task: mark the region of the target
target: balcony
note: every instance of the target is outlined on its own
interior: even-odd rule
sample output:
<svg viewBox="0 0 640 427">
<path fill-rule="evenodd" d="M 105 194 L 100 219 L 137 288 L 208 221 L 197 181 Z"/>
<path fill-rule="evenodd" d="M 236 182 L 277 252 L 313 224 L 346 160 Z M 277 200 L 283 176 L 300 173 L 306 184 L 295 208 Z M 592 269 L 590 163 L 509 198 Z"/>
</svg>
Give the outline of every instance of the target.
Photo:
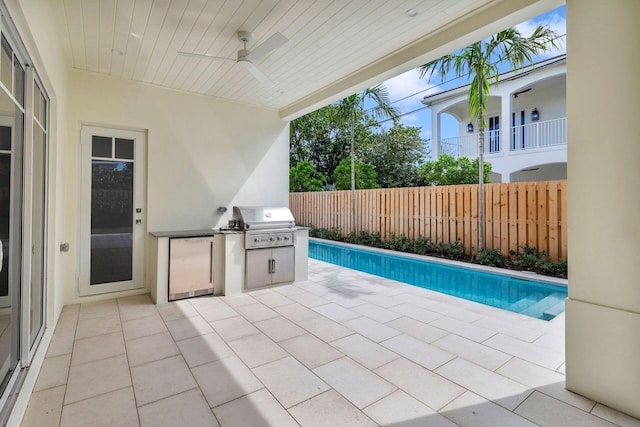
<svg viewBox="0 0 640 427">
<path fill-rule="evenodd" d="M 537 122 L 523 125 L 512 126 L 510 130 L 509 152 L 520 152 L 530 150 L 537 150 L 561 146 L 566 146 L 567 138 L 566 117 L 563 118 Z M 440 140 L 438 153 L 451 155 L 455 157 L 463 157 L 474 158 L 478 156 L 478 139 L 479 133 L 473 133 L 460 137 L 448 138 Z M 502 141 L 500 130 L 485 130 L 484 135 L 484 151 L 486 155 L 501 153 L 505 147 Z"/>
</svg>

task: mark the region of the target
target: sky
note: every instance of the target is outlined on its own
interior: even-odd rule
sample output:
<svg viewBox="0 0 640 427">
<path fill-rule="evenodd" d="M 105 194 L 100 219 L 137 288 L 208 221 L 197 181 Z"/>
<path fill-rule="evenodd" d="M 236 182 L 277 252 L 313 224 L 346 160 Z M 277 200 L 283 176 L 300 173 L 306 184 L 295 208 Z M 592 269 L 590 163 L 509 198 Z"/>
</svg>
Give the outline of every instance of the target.
<svg viewBox="0 0 640 427">
<path fill-rule="evenodd" d="M 407 126 L 421 126 L 421 136 L 425 139 L 431 139 L 431 110 L 425 107 L 421 102 L 422 98 L 427 95 L 431 95 L 450 88 L 459 86 L 468 83 L 459 79 L 447 78 L 444 83 L 434 76 L 430 84 L 426 79 L 419 79 L 419 71 L 414 69 L 384 82 L 389 92 L 390 101 L 402 113 L 401 122 Z M 530 36 L 538 25 L 548 25 L 560 35 L 566 34 L 566 22 L 565 5 L 516 26 L 524 36 Z M 442 137 L 445 138 L 458 136 L 458 125 L 454 118 L 448 118 L 445 114 L 441 124 Z M 562 37 L 559 41 L 557 50 L 546 52 L 536 58 L 536 62 L 548 58 L 564 53 L 566 49 L 566 37 Z M 390 123 L 384 123 L 383 126 L 388 127 Z"/>
</svg>

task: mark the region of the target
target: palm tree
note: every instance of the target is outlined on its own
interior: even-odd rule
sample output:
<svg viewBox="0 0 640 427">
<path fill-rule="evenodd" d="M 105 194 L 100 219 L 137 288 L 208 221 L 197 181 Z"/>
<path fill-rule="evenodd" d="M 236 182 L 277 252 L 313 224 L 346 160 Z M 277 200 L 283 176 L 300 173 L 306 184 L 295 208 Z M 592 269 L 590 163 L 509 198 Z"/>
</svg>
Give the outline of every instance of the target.
<svg viewBox="0 0 640 427">
<path fill-rule="evenodd" d="M 349 120 L 351 129 L 350 142 L 351 174 L 351 231 L 356 232 L 355 195 L 355 128 L 356 116 L 358 112 L 364 109 L 364 105 L 367 100 L 373 101 L 375 105 L 369 112 L 377 120 L 390 118 L 395 122 L 399 117 L 399 113 L 397 109 L 390 104 L 387 87 L 380 83 L 359 93 L 353 94 L 343 99 L 338 103 L 340 115 L 344 120 Z"/>
<path fill-rule="evenodd" d="M 478 145 L 479 171 L 479 205 L 478 250 L 484 249 L 484 137 L 486 107 L 486 98 L 489 94 L 491 81 L 498 83 L 499 77 L 499 64 L 508 63 L 514 70 L 521 67 L 525 62 L 532 62 L 534 57 L 540 53 L 557 47 L 556 41 L 558 34 L 547 26 L 538 26 L 530 37 L 524 37 L 517 28 L 511 28 L 500 32 L 485 40 L 479 41 L 455 53 L 444 56 L 419 67 L 421 79 L 429 74 L 429 82 L 438 69 L 442 81 L 451 70 L 458 79 L 464 77 L 471 80 L 468 96 L 470 117 L 478 123 L 479 132 Z"/>
</svg>

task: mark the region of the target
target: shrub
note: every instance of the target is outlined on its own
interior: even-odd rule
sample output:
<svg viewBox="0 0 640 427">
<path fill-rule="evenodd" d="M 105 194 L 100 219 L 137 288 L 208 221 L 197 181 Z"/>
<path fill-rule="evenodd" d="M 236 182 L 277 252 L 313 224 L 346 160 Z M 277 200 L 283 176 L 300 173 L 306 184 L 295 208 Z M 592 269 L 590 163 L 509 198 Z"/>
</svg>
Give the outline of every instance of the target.
<svg viewBox="0 0 640 427">
<path fill-rule="evenodd" d="M 370 235 L 371 245 L 375 247 L 381 248 L 383 246 L 383 242 L 380 233 L 376 232 L 377 233 L 371 233 Z"/>
<path fill-rule="evenodd" d="M 546 274 L 552 276 L 566 278 L 568 274 L 568 265 L 567 260 L 561 260 L 557 261 L 547 261 L 542 267 L 541 273 Z"/>
<path fill-rule="evenodd" d="M 430 237 L 419 236 L 419 237 L 415 239 L 414 244 L 414 253 L 424 255 L 435 251 L 435 247 Z"/>
<path fill-rule="evenodd" d="M 289 192 L 322 191 L 324 183 L 326 182 L 326 177 L 322 174 L 318 172 L 310 161 L 303 161 L 290 168 L 289 177 Z"/>
<path fill-rule="evenodd" d="M 324 229 L 319 229 L 316 237 L 330 240 L 341 241 L 343 240 L 341 231 L 337 228 L 331 228 L 330 230 Z"/>
<path fill-rule="evenodd" d="M 486 248 L 477 253 L 476 262 L 482 265 L 497 267 L 504 267 L 504 262 L 503 258 L 498 250 L 493 248 Z"/>
<path fill-rule="evenodd" d="M 366 231 L 361 231 L 356 240 L 358 244 L 374 247 L 381 247 L 382 243 L 380 233 L 370 233 Z"/>
<path fill-rule="evenodd" d="M 353 244 L 358 244 L 358 237 L 355 232 L 350 232 L 344 239 L 345 242 Z"/>
<path fill-rule="evenodd" d="M 459 239 L 452 243 L 440 242 L 436 243 L 436 252 L 442 256 L 446 258 L 453 259 L 463 259 L 465 256 L 465 248 L 463 242 Z"/>
<path fill-rule="evenodd" d="M 385 243 L 385 247 L 392 250 L 407 252 L 412 252 L 413 243 L 405 234 L 396 235 L 391 232 L 389 240 Z"/>
<path fill-rule="evenodd" d="M 544 271 L 544 265 L 548 262 L 547 259 L 546 251 L 539 251 L 535 248 L 528 245 L 521 245 L 522 252 L 510 251 L 510 255 L 512 256 L 512 265 L 518 269 L 532 271 Z"/>
</svg>

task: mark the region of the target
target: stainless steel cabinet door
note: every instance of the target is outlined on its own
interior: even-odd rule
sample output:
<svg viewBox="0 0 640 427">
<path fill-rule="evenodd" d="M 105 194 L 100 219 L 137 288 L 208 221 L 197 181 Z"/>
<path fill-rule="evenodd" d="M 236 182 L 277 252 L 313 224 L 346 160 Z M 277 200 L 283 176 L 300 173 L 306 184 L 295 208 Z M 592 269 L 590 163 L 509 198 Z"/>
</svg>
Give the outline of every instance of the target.
<svg viewBox="0 0 640 427">
<path fill-rule="evenodd" d="M 188 238 L 170 238 L 169 283 L 169 298 L 170 300 L 205 294 L 213 292 L 213 237 L 192 237 Z"/>
<path fill-rule="evenodd" d="M 272 284 L 287 282 L 294 282 L 294 246 L 288 246 L 286 247 L 272 248 Z"/>
<path fill-rule="evenodd" d="M 271 267 L 271 261 L 272 249 L 254 249 L 246 251 L 246 258 L 245 285 L 246 289 L 254 289 L 271 284 L 271 275 L 270 271 Z"/>
</svg>

